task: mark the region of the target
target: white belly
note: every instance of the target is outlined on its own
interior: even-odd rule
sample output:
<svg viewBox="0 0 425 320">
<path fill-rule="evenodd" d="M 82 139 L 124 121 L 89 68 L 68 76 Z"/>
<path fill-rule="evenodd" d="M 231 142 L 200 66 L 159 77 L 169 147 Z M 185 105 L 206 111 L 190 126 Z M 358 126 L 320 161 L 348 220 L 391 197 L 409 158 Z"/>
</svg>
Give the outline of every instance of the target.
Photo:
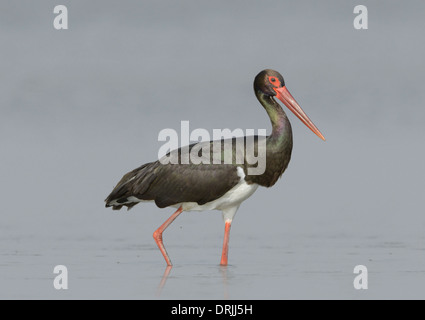
<svg viewBox="0 0 425 320">
<path fill-rule="evenodd" d="M 239 207 L 242 202 L 247 199 L 255 192 L 258 187 L 257 183 L 249 185 L 244 181 L 239 183 L 221 197 L 217 199 L 202 205 L 200 205 L 195 202 L 186 202 L 181 204 L 184 211 L 194 211 L 217 210 L 224 210 L 235 206 Z M 178 207 L 181 205 L 179 204 L 173 206 Z"/>
<path fill-rule="evenodd" d="M 242 168 L 238 167 L 238 174 L 241 178 L 238 184 L 236 185 L 221 197 L 217 199 L 207 203 L 200 205 L 195 202 L 186 202 L 179 204 L 174 205 L 174 207 L 179 207 L 181 204 L 184 211 L 196 211 L 215 210 L 219 210 L 223 212 L 223 216 L 224 220 L 232 220 L 234 215 L 242 202 L 247 199 L 255 192 L 259 185 L 257 184 L 248 184 L 244 179 L 245 175 Z"/>
</svg>

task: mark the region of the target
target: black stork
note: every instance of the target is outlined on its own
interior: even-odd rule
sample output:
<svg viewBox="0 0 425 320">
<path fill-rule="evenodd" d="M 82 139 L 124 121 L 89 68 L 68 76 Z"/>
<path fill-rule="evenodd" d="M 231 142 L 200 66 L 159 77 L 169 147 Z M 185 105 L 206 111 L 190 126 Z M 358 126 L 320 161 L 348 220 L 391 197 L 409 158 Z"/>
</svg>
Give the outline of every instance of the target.
<svg viewBox="0 0 425 320">
<path fill-rule="evenodd" d="M 266 165 L 263 174 L 249 174 L 250 163 L 204 163 L 165 163 L 159 160 L 145 164 L 124 175 L 110 194 L 105 200 L 106 206 L 118 210 L 125 206 L 129 209 L 141 201 L 154 201 L 159 208 L 172 207 L 178 208 L 153 234 L 154 239 L 165 259 L 168 266 L 172 265 L 171 261 L 163 243 L 162 232 L 184 211 L 222 210 L 225 227 L 224 240 L 220 265 L 228 265 L 228 246 L 230 229 L 233 218 L 241 203 L 253 194 L 259 186 L 270 187 L 274 185 L 286 169 L 290 160 L 293 143 L 291 125 L 282 107 L 272 98 L 276 97 L 319 137 L 325 141 L 324 137 L 302 109 L 286 88 L 284 80 L 280 73 L 269 69 L 261 71 L 255 78 L 254 83 L 255 95 L 268 114 L 272 124 L 272 133 L 265 138 L 265 147 Z M 194 145 L 190 145 L 188 150 L 177 149 L 179 160 L 183 152 L 189 152 Z M 234 161 L 236 151 L 234 138 L 231 145 Z M 212 158 L 213 148 L 210 148 Z M 219 142 L 225 144 L 226 140 Z M 256 136 L 254 141 L 259 141 Z M 219 152 L 224 152 L 222 147 Z"/>
</svg>

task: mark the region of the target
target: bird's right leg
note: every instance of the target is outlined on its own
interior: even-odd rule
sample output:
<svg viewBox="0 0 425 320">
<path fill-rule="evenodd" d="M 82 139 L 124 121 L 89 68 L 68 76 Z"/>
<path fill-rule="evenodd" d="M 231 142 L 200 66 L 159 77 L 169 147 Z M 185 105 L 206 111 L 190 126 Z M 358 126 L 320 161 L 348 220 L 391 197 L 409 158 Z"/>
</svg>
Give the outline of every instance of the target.
<svg viewBox="0 0 425 320">
<path fill-rule="evenodd" d="M 168 254 L 164 246 L 162 238 L 162 233 L 178 216 L 183 210 L 181 205 L 180 208 L 174 213 L 153 233 L 153 237 L 160 250 L 164 257 L 168 266 L 172 266 L 172 264 Z"/>
<path fill-rule="evenodd" d="M 228 264 L 228 247 L 229 241 L 230 229 L 232 221 L 233 220 L 229 219 L 225 221 L 225 231 L 223 244 L 222 255 L 220 265 L 223 266 L 227 266 Z"/>
</svg>

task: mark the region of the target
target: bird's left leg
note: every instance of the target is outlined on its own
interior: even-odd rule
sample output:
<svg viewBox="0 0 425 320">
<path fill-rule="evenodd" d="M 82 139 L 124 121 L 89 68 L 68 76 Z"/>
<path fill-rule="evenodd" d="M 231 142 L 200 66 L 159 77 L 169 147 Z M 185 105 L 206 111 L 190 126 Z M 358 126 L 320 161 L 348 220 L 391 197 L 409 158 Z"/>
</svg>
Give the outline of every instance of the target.
<svg viewBox="0 0 425 320">
<path fill-rule="evenodd" d="M 172 264 L 168 254 L 164 246 L 162 238 L 162 234 L 163 232 L 177 217 L 183 210 L 181 205 L 180 208 L 169 218 L 154 232 L 153 237 L 159 248 L 165 259 L 168 266 L 172 266 Z"/>
</svg>

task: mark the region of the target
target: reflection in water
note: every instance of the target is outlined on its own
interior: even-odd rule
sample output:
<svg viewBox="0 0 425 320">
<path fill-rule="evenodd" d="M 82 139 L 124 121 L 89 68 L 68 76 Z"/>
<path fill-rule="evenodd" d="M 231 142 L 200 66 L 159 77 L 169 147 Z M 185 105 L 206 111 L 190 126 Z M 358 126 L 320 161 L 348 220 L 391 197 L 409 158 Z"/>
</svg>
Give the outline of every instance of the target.
<svg viewBox="0 0 425 320">
<path fill-rule="evenodd" d="M 228 267 L 226 266 L 221 266 L 220 264 L 219 269 L 222 278 L 223 288 L 223 299 L 227 300 L 228 298 L 229 300 L 228 287 L 228 276 L 227 271 L 228 273 Z M 162 291 L 165 285 L 172 268 L 172 266 L 167 266 L 164 272 L 160 282 L 157 288 L 156 295 L 158 297 L 160 297 Z"/>
<path fill-rule="evenodd" d="M 227 266 L 221 266 L 220 264 L 220 270 L 222 277 L 223 285 L 223 289 L 224 299 L 227 300 L 229 299 L 228 290 L 228 284 L 227 269 L 228 271 Z"/>
<path fill-rule="evenodd" d="M 158 297 L 160 296 L 163 288 L 169 275 L 172 268 L 172 266 L 168 265 L 167 266 L 165 270 L 159 285 L 158 286 L 156 294 L 157 298 Z"/>
</svg>

